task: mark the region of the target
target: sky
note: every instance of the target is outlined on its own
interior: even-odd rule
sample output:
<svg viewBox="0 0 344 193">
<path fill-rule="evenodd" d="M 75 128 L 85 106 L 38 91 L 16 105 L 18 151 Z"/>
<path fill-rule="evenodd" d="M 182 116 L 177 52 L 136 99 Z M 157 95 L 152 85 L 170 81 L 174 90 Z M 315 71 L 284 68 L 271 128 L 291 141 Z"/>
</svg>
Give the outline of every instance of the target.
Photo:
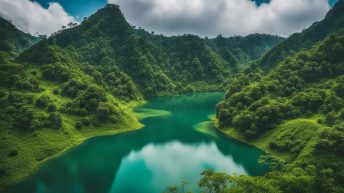
<svg viewBox="0 0 344 193">
<path fill-rule="evenodd" d="M 123 13 L 130 24 L 141 27 L 147 30 L 166 35 L 179 35 L 190 33 L 202 36 L 214 37 L 220 34 L 225 36 L 246 35 L 254 33 L 262 33 L 278 35 L 286 37 L 309 26 L 314 22 L 322 19 L 336 0 L 0 0 L 0 17 L 11 20 L 14 25 L 25 32 L 33 34 L 43 34 L 48 35 L 61 29 L 61 26 L 66 25 L 71 22 L 78 23 L 108 3 L 114 3 L 119 4 Z"/>
</svg>

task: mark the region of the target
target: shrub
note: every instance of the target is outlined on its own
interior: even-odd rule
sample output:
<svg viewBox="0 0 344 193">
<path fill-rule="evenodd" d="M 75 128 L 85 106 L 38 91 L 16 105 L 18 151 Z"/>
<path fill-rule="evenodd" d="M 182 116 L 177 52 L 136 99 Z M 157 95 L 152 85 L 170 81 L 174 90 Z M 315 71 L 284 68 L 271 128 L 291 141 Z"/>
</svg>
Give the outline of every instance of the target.
<svg viewBox="0 0 344 193">
<path fill-rule="evenodd" d="M 56 112 L 57 108 L 55 104 L 49 104 L 47 110 L 50 112 Z"/>
<path fill-rule="evenodd" d="M 340 125 L 338 125 L 333 128 L 330 128 L 323 131 L 320 135 L 320 137 L 317 144 L 317 148 L 318 150 L 335 152 L 340 154 L 344 154 L 344 124 Z"/>
<path fill-rule="evenodd" d="M 60 93 L 58 89 L 54 89 L 53 92 L 53 94 L 58 95 Z"/>
<path fill-rule="evenodd" d="M 71 76 L 70 70 L 67 66 L 57 63 L 53 63 L 55 64 L 51 64 L 43 65 L 42 68 L 42 77 L 47 80 L 53 81 L 64 82 L 68 80 Z"/>
<path fill-rule="evenodd" d="M 8 156 L 13 157 L 18 155 L 18 151 L 17 150 L 13 150 L 9 152 L 8 155 Z"/>
<path fill-rule="evenodd" d="M 329 126 L 331 126 L 335 124 L 336 118 L 336 113 L 335 112 L 331 112 L 327 114 L 325 118 L 325 123 Z"/>
<path fill-rule="evenodd" d="M 114 109 L 113 105 L 103 102 L 101 102 L 98 106 L 96 112 L 97 118 L 100 120 L 107 120 L 111 115 L 112 114 L 114 113 Z"/>
<path fill-rule="evenodd" d="M 49 126 L 48 124 L 49 127 L 57 129 L 62 127 L 62 118 L 61 114 L 57 113 L 51 113 L 48 118 L 49 122 Z"/>
<path fill-rule="evenodd" d="M 89 126 L 91 124 L 91 120 L 89 118 L 85 117 L 81 119 L 82 124 L 86 126 Z"/>
<path fill-rule="evenodd" d="M 75 126 L 77 129 L 81 129 L 82 127 L 82 123 L 81 122 L 77 122 L 76 121 Z"/>
<path fill-rule="evenodd" d="M 50 98 L 48 96 L 45 95 L 41 96 L 41 97 L 37 99 L 36 103 L 36 107 L 41 108 L 46 108 L 50 100 Z"/>
</svg>

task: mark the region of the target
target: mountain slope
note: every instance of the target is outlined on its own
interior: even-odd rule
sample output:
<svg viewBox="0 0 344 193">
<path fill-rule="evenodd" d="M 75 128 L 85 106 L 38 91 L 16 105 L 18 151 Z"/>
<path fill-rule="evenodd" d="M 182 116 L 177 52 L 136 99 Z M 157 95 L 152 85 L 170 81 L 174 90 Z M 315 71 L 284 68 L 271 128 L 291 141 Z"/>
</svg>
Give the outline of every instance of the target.
<svg viewBox="0 0 344 193">
<path fill-rule="evenodd" d="M 274 192 L 310 192 L 314 193 L 331 192 L 344 192 L 343 180 L 344 156 L 343 152 L 344 130 L 344 62 L 342 58 L 344 51 L 344 33 L 337 35 L 333 35 L 318 43 L 309 50 L 302 51 L 292 57 L 281 62 L 265 76 L 252 73 L 238 75 L 235 79 L 235 85 L 230 86 L 225 99 L 217 107 L 218 124 L 221 130 L 228 135 L 259 147 L 263 149 L 270 154 L 266 161 L 274 166 L 272 171 L 261 178 L 253 177 L 231 179 L 231 182 L 238 185 L 230 188 L 230 192 L 235 192 L 239 190 L 243 192 L 259 188 L 259 184 L 265 184 L 264 188 L 270 186 L 277 188 Z M 263 190 L 257 192 L 268 192 Z"/>
<path fill-rule="evenodd" d="M 38 167 L 40 162 L 57 153 L 92 136 L 104 134 L 114 134 L 136 129 L 141 126 L 131 111 L 131 106 L 140 102 L 144 97 L 189 92 L 197 90 L 211 90 L 220 89 L 226 77 L 232 74 L 234 64 L 224 58 L 202 38 L 192 35 L 169 37 L 153 36 L 149 37 L 138 35 L 135 31 L 125 20 L 117 5 L 108 5 L 90 17 L 78 26 L 64 30 L 47 39 L 44 39 L 22 52 L 16 57 L 16 53 L 26 46 L 8 46 L 6 53 L 14 52 L 5 60 L 0 60 L 0 120 L 1 147 L 0 158 L 0 189 L 22 178 Z M 5 41 L 16 42 L 15 37 L 0 36 Z"/>
<path fill-rule="evenodd" d="M 326 18 L 303 33 L 291 37 L 269 53 L 278 54 L 282 45 L 284 50 L 292 50 L 296 47 L 301 50 L 289 57 L 283 59 L 275 65 L 269 66 L 269 72 L 259 71 L 255 67 L 237 75 L 228 87 L 225 99 L 217 105 L 217 117 L 219 129 L 230 136 L 252 144 L 261 148 L 270 154 L 262 160 L 274 167 L 271 172 L 262 177 L 236 177 L 228 179 L 236 186 L 229 188 L 228 192 L 246 192 L 259 189 L 263 183 L 265 189 L 256 192 L 343 192 L 344 144 L 344 61 L 342 57 L 344 53 L 344 25 L 335 26 L 334 24 L 342 21 L 344 10 L 343 1 L 339 1 Z M 318 34 L 318 38 L 325 38 L 309 48 L 307 42 L 312 42 Z M 266 187 L 274 187 L 274 191 L 268 191 Z M 296 46 L 292 44 L 296 41 L 302 43 Z M 321 29 L 318 25 L 324 25 Z M 324 33 L 317 31 L 322 29 Z M 277 61 L 271 60 L 271 64 Z M 332 28 L 334 33 L 330 33 Z"/>
<path fill-rule="evenodd" d="M 127 100 L 136 100 L 142 96 L 151 96 L 173 94 L 198 90 L 219 90 L 226 77 L 230 76 L 238 62 L 246 62 L 257 58 L 268 49 L 279 43 L 281 38 L 272 37 L 265 35 L 261 35 L 260 39 L 256 45 L 258 52 L 251 50 L 246 52 L 255 52 L 254 55 L 241 51 L 237 52 L 235 40 L 225 51 L 232 50 L 236 59 L 231 60 L 224 56 L 228 53 L 217 53 L 217 49 L 212 49 L 205 40 L 193 35 L 189 35 L 170 37 L 159 36 L 142 33 L 138 34 L 126 21 L 117 5 L 109 5 L 90 17 L 79 26 L 66 30 L 40 43 L 20 56 L 18 61 L 37 65 L 48 64 L 58 62 L 63 62 L 78 68 L 92 76 L 103 86 L 107 88 L 115 96 Z M 122 77 L 120 82 L 127 86 L 119 90 L 120 86 L 112 81 L 112 75 Z M 245 48 L 249 42 L 255 42 L 256 38 L 247 38 Z M 115 74 L 110 69 L 117 69 Z M 258 44 L 263 44 L 258 50 Z M 253 55 L 248 57 L 239 55 Z M 231 38 L 228 42 L 232 42 Z"/>
<path fill-rule="evenodd" d="M 12 24 L 8 21 L 0 17 L 0 49 L 1 55 L 5 54 L 10 56 L 11 57 L 19 54 L 20 52 L 29 47 L 35 43 L 40 39 L 35 37 L 34 37 L 19 30 Z"/>
<path fill-rule="evenodd" d="M 259 66 L 265 70 L 269 70 L 271 69 L 284 59 L 294 54 L 303 49 L 308 49 L 314 45 L 315 43 L 324 39 L 329 35 L 334 33 L 335 34 L 341 33 L 343 31 L 344 21 L 344 0 L 339 0 L 336 4 L 327 14 L 323 20 L 319 22 L 315 22 L 312 26 L 300 33 L 293 34 L 293 35 L 270 51 L 263 57 L 259 63 Z"/>
<path fill-rule="evenodd" d="M 242 68 L 244 64 L 248 64 L 260 58 L 269 51 L 285 39 L 278 36 L 267 35 L 265 34 L 252 34 L 245 37 L 241 37 L 241 36 L 225 38 L 221 36 L 215 37 L 217 38 L 207 40 L 207 44 L 223 57 L 228 63 L 236 65 L 235 68 Z"/>
<path fill-rule="evenodd" d="M 170 60 L 174 60 L 173 59 L 176 54 L 179 59 L 181 54 L 187 54 L 191 52 L 180 47 L 189 42 L 189 44 L 201 45 L 204 47 L 208 47 L 215 53 L 222 58 L 225 65 L 231 70 L 235 70 L 242 65 L 247 64 L 255 60 L 259 59 L 272 48 L 274 47 L 284 40 L 284 38 L 276 36 L 263 34 L 254 34 L 243 37 L 242 36 L 230 37 L 226 38 L 220 35 L 215 38 L 206 38 L 202 39 L 196 36 L 188 34 L 181 36 L 176 36 L 168 37 L 161 35 L 156 35 L 149 33 L 143 29 L 135 29 L 136 34 L 144 38 L 156 46 L 158 46 L 159 50 L 163 50 L 167 53 L 175 53 L 175 55 L 172 55 Z M 169 56 L 170 54 L 166 54 Z"/>
<path fill-rule="evenodd" d="M 109 84 L 116 85 L 117 90 L 112 90 L 108 87 L 103 86 L 101 75 L 93 68 L 79 62 L 75 53 L 67 49 L 63 49 L 56 45 L 50 45 L 48 41 L 56 41 L 56 39 L 50 39 L 41 41 L 22 53 L 20 57 L 27 54 L 32 53 L 24 63 L 23 58 L 13 59 L 14 51 L 7 49 L 3 53 L 8 55 L 5 60 L 0 60 L 0 101 L 1 105 L 0 112 L 0 146 L 2 150 L 0 154 L 0 192 L 7 186 L 23 178 L 35 170 L 42 161 L 92 136 L 108 134 L 115 134 L 137 129 L 142 126 L 131 111 L 130 104 L 124 104 L 127 98 L 123 99 L 114 97 L 114 95 L 126 95 L 126 93 L 134 92 L 135 87 L 128 76 L 116 68 L 104 67 L 103 71 L 110 71 L 107 75 Z M 0 35 L 0 41 L 11 42 L 17 42 L 16 37 Z M 137 97 L 134 93 L 127 95 Z M 142 98 L 134 98 L 139 101 Z M 14 46 L 9 48 L 19 48 Z"/>
</svg>

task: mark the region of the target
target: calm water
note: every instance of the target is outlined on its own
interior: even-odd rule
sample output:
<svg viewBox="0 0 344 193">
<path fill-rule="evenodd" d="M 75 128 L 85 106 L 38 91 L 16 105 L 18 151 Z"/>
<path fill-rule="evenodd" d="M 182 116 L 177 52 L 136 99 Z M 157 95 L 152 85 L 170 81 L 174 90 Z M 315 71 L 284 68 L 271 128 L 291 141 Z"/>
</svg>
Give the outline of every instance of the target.
<svg viewBox="0 0 344 193">
<path fill-rule="evenodd" d="M 146 111 L 146 109 L 156 109 L 170 111 L 169 115 L 147 118 L 141 121 L 146 125 L 143 129 L 134 132 L 111 136 L 93 138 L 67 152 L 65 155 L 47 162 L 32 176 L 23 182 L 11 188 L 7 192 L 20 193 L 160 193 L 165 190 L 167 185 L 176 185 L 183 181 L 191 182 L 186 188 L 198 192 L 196 185 L 202 170 L 208 168 L 233 174 L 262 175 L 268 169 L 259 165 L 256 161 L 262 152 L 251 147 L 227 138 L 215 130 L 209 120 L 208 116 L 214 113 L 215 104 L 222 98 L 222 93 L 203 93 L 199 94 L 154 98 L 146 105 L 137 109 L 137 111 Z M 208 126 L 207 130 L 201 126 Z"/>
</svg>

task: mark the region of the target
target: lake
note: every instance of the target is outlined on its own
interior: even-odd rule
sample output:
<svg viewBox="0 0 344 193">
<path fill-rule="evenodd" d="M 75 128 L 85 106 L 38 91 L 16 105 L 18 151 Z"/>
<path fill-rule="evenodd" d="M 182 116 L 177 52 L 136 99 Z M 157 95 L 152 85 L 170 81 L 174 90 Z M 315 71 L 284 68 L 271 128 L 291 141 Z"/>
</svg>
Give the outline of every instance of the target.
<svg viewBox="0 0 344 193">
<path fill-rule="evenodd" d="M 211 169 L 237 175 L 262 175 L 268 170 L 266 166 L 258 165 L 257 160 L 263 152 L 255 148 L 226 137 L 215 129 L 213 124 L 210 120 L 209 116 L 215 113 L 215 105 L 223 98 L 223 93 L 200 93 L 177 96 L 159 97 L 152 99 L 146 104 L 136 109 L 140 116 L 145 127 L 137 131 L 111 136 L 94 137 L 73 148 L 57 158 L 50 160 L 43 164 L 37 172 L 22 182 L 10 188 L 7 192 L 16 193 L 161 193 L 170 185 L 180 185 L 183 180 L 190 183 L 185 189 L 198 192 L 197 183 L 200 178 L 200 173 L 205 169 Z"/>
</svg>

